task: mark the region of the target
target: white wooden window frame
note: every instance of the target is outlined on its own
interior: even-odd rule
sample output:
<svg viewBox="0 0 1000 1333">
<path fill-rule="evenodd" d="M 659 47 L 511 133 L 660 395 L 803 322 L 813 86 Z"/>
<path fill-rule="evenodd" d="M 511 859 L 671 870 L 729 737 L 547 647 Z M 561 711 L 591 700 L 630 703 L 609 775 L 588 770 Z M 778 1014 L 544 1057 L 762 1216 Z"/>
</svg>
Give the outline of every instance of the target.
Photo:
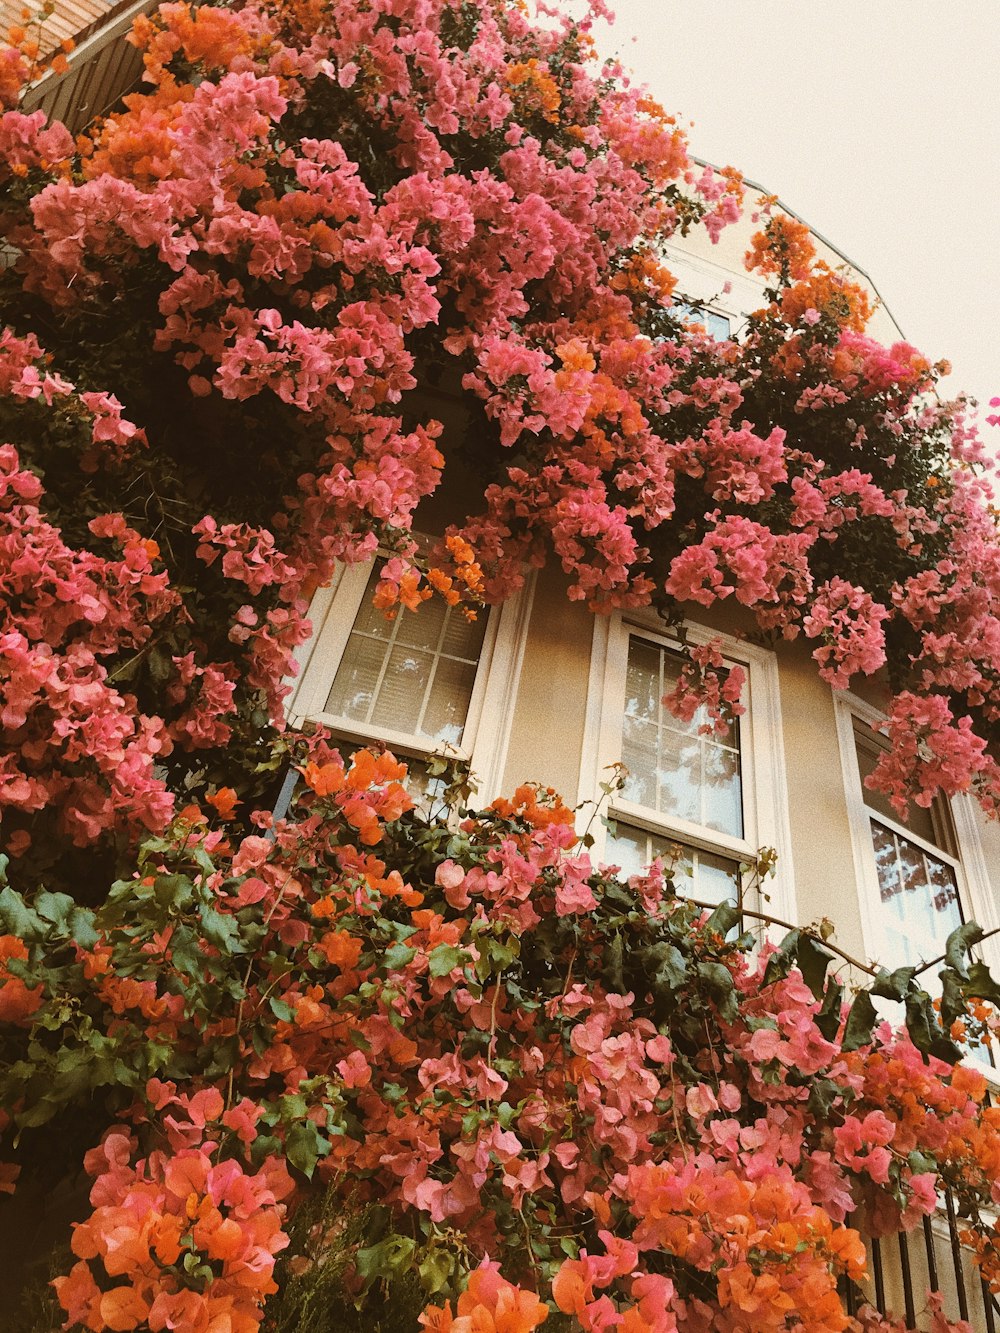
<svg viewBox="0 0 1000 1333">
<path fill-rule="evenodd" d="M 1000 925 L 1000 916 L 990 888 L 989 873 L 981 841 L 973 799 L 965 794 L 953 797 L 949 802 L 956 843 L 954 851 L 933 844 L 905 825 L 866 805 L 856 748 L 855 723 L 857 719 L 873 730 L 884 720 L 884 714 L 847 690 L 833 694 L 852 844 L 862 932 L 867 954 L 890 967 L 896 964 L 887 953 L 891 943 L 880 923 L 881 894 L 871 830 L 872 819 L 953 868 L 964 920 L 975 920 L 986 932 Z"/>
<path fill-rule="evenodd" d="M 309 611 L 315 632 L 297 655 L 300 675 L 287 709 L 290 725 L 299 726 L 307 720 L 322 723 L 346 739 L 359 745 L 377 739 L 404 757 L 426 758 L 438 754 L 468 762 L 477 782 L 477 802 L 486 804 L 500 794 L 533 594 L 534 574 L 529 575 L 524 587 L 499 607 L 479 610 L 479 614 L 488 618 L 461 744 L 440 745 L 424 736 L 345 718 L 324 711 L 326 702 L 350 637 L 375 561 L 340 567 L 332 583 L 315 594 Z"/>
<path fill-rule="evenodd" d="M 743 699 L 746 710 L 740 718 L 740 749 L 744 836 L 739 839 L 678 817 L 660 814 L 613 794 L 606 806 L 607 817 L 703 850 L 752 864 L 760 847 L 773 847 L 777 853 L 777 873 L 765 886 L 768 912 L 789 921 L 797 920 L 783 744 L 778 668 L 774 653 L 694 624 L 686 624 L 687 641 L 697 644 L 717 640 L 726 663 L 742 667 L 746 676 Z M 675 652 L 679 641 L 651 614 L 617 613 L 595 620 L 579 790 L 581 800 L 598 800 L 601 783 L 610 780 L 610 766 L 621 760 L 629 636 L 634 634 Z M 597 819 L 589 827 L 595 842 L 591 853 L 596 861 L 606 861 L 607 830 Z M 581 811 L 581 827 L 589 823 L 590 811 Z"/>
</svg>

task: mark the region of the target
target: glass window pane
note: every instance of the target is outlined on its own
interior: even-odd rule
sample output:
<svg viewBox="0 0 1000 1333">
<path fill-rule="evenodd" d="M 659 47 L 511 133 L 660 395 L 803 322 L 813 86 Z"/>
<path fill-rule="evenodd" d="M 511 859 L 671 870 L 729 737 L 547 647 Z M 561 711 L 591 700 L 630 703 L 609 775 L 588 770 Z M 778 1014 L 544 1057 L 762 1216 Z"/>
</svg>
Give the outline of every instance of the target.
<svg viewBox="0 0 1000 1333">
<path fill-rule="evenodd" d="M 462 738 L 476 675 L 476 664 L 440 658 L 437 664 L 431 689 L 418 730 L 420 734 L 441 743 L 458 744 Z"/>
<path fill-rule="evenodd" d="M 671 814 L 695 822 L 702 822 L 701 799 L 701 747 L 699 738 L 664 726 L 659 732 L 659 749 L 657 769 L 658 789 L 656 808 L 660 813 Z"/>
<path fill-rule="evenodd" d="M 338 669 L 325 708 L 325 712 L 359 721 L 367 721 L 385 656 L 386 648 L 376 641 L 352 635 Z"/>
<path fill-rule="evenodd" d="M 724 735 L 701 733 L 707 719 L 702 709 L 687 723 L 676 718 L 662 705 L 662 697 L 676 685 L 681 668 L 676 653 L 638 636 L 630 636 L 627 657 L 625 711 L 622 740 L 622 760 L 629 771 L 624 797 L 661 815 L 668 821 L 672 817 L 737 837 L 744 837 L 744 828 L 738 726 L 732 725 Z"/>
<path fill-rule="evenodd" d="M 354 624 L 353 631 L 381 639 L 388 639 L 393 636 L 395 622 L 387 617 L 384 611 L 376 608 L 373 604 L 373 600 L 384 564 L 384 560 L 377 560 L 369 577 Z"/>
<path fill-rule="evenodd" d="M 652 808 L 657 808 L 656 774 L 657 768 L 657 744 L 658 732 L 656 726 L 634 718 L 625 717 L 621 759 L 629 771 L 623 793 L 627 799 Z"/>
<path fill-rule="evenodd" d="M 407 647 L 395 646 L 390 654 L 371 718 L 377 724 L 397 731 L 414 732 L 423 706 L 425 693 L 430 682 L 434 659 L 429 652 L 420 652 Z"/>
<path fill-rule="evenodd" d="M 443 653 L 469 661 L 478 661 L 485 635 L 488 613 L 484 608 L 479 608 L 476 619 L 472 621 L 468 620 L 459 608 L 447 608 L 446 622 L 441 647 Z"/>
<path fill-rule="evenodd" d="M 693 896 L 700 900 L 717 905 L 727 901 L 736 904 L 739 899 L 739 866 L 736 862 L 699 849 L 694 854 L 695 859 Z"/>
<path fill-rule="evenodd" d="M 928 855 L 925 859 L 928 867 L 933 906 L 942 925 L 937 928 L 949 932 L 961 925 L 961 912 L 954 870 L 950 866 Z"/>
<path fill-rule="evenodd" d="M 907 839 L 872 820 L 871 828 L 883 907 L 879 923 L 889 942 L 890 954 L 881 961 L 892 967 L 914 964 L 927 960 L 942 948 L 949 934 L 960 925 L 962 919 L 954 869 Z"/>
<path fill-rule="evenodd" d="M 379 728 L 418 735 L 430 741 L 458 744 L 463 736 L 488 617 L 483 610 L 474 622 L 436 596 L 421 604 L 416 612 L 401 609 L 394 620 L 389 620 L 371 604 L 384 561 L 379 560 L 373 568 L 324 709 L 328 713 Z"/>
<path fill-rule="evenodd" d="M 725 901 L 737 903 L 739 895 L 739 866 L 736 861 L 704 850 L 679 844 L 667 837 L 618 823 L 615 835 L 607 838 L 605 861 L 620 865 L 622 877 L 644 873 L 654 858 L 660 858 L 667 873 L 673 873 L 674 888 L 678 895 L 717 905 Z"/>
<path fill-rule="evenodd" d="M 707 739 L 702 741 L 703 749 L 703 822 L 707 827 L 739 837 L 743 837 L 743 822 L 740 759 L 738 751 L 713 743 Z"/>
<path fill-rule="evenodd" d="M 878 823 L 872 821 L 872 832 L 881 899 L 884 904 L 895 904 L 897 914 L 902 915 L 902 887 L 897 860 L 896 843 L 894 835 Z"/>
<path fill-rule="evenodd" d="M 416 613 L 405 609 L 399 610 L 396 642 L 434 652 L 437 648 L 447 608 L 441 597 L 433 597 L 420 605 Z"/>
<path fill-rule="evenodd" d="M 657 853 L 650 854 L 648 835 L 641 831 L 618 823 L 615 834 L 609 832 L 606 844 L 605 860 L 607 864 L 618 864 L 623 878 L 643 873 Z"/>
<path fill-rule="evenodd" d="M 651 644 L 630 638 L 626 678 L 625 718 L 642 718 L 655 722 L 659 716 L 660 692 L 660 652 Z"/>
</svg>

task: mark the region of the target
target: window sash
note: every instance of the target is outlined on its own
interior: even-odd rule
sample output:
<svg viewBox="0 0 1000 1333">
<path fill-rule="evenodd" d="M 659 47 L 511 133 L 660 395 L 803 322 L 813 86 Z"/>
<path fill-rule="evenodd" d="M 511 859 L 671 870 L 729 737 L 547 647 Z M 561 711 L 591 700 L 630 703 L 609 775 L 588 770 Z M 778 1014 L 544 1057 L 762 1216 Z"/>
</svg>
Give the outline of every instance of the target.
<svg viewBox="0 0 1000 1333">
<path fill-rule="evenodd" d="M 386 619 L 370 605 L 383 562 L 380 558 L 374 565 L 346 570 L 340 586 L 350 582 L 337 613 L 344 618 L 324 658 L 327 671 L 321 677 L 311 663 L 309 675 L 316 677 L 304 701 L 308 715 L 323 722 L 354 742 L 376 739 L 414 755 L 425 756 L 441 752 L 463 759 L 470 758 L 482 707 L 485 670 L 496 635 L 495 615 L 480 610 L 479 632 L 464 633 L 464 626 L 456 622 L 454 609 L 441 604 L 430 611 L 430 634 L 417 628 L 419 613 L 401 608 L 393 620 Z M 450 727 L 451 735 L 441 735 L 442 726 L 427 730 L 428 716 L 446 719 L 456 692 L 448 678 L 458 673 L 467 702 Z M 352 670 L 359 679 L 356 706 L 352 708 L 349 697 Z M 403 673 L 408 665 L 412 676 L 409 685 Z"/>
<path fill-rule="evenodd" d="M 865 952 L 888 966 L 905 965 L 894 946 L 900 935 L 893 930 L 883 903 L 873 835 L 873 822 L 942 865 L 953 875 L 962 917 L 977 920 L 987 931 L 999 924 L 993 900 L 989 871 L 971 798 L 960 796 L 945 802 L 933 826 L 934 842 L 903 824 L 895 814 L 887 814 L 882 803 L 878 809 L 866 800 L 867 790 L 863 786 L 859 747 L 871 756 L 880 746 L 880 737 L 874 730 L 885 716 L 857 695 L 834 691 L 834 710 L 837 724 Z M 945 923 L 932 937 L 916 929 L 913 947 L 924 962 L 942 953 L 949 928 Z M 998 957 L 987 943 L 983 953 Z"/>
<path fill-rule="evenodd" d="M 364 605 L 372 570 L 372 561 L 339 567 L 331 583 L 315 593 L 310 609 L 315 633 L 296 653 L 300 676 L 293 678 L 287 716 L 292 727 L 310 720 L 320 722 L 351 746 L 358 747 L 374 741 L 383 743 L 401 758 L 426 759 L 436 754 L 470 763 L 478 782 L 478 800 L 487 803 L 501 793 L 513 715 L 516 702 L 534 592 L 535 575 L 531 571 L 523 588 L 500 607 L 479 610 L 483 636 L 460 744 L 449 744 L 388 724 L 341 717 L 326 710 L 333 682 L 343 660 L 353 630 Z M 396 622 L 383 621 L 387 635 Z"/>
<path fill-rule="evenodd" d="M 633 755 L 641 747 L 636 742 L 636 733 L 649 733 L 650 770 L 636 773 L 610 800 L 610 817 L 646 834 L 741 863 L 752 860 L 755 854 L 751 837 L 753 808 L 748 786 L 752 783 L 752 765 L 746 753 L 749 727 L 741 727 L 738 718 L 723 737 L 699 734 L 699 726 L 705 720 L 700 711 L 689 724 L 672 717 L 661 700 L 677 682 L 681 661 L 676 641 L 623 621 L 617 652 L 612 697 L 606 702 L 616 727 L 615 758 L 629 764 L 630 740 Z M 722 801 L 715 803 L 722 817 L 712 818 L 710 782 L 705 778 L 716 752 L 733 759 Z M 687 809 L 671 808 L 669 754 L 674 747 L 680 756 L 686 748 L 690 757 L 678 764 L 676 789 L 690 797 Z M 697 781 L 689 778 L 692 767 L 697 770 Z M 665 755 L 669 758 L 667 768 L 660 768 Z M 654 666 L 651 653 L 659 655 Z M 649 801 L 640 797 L 649 792 Z"/>
<path fill-rule="evenodd" d="M 740 869 L 746 858 L 722 856 L 714 850 L 691 844 L 671 834 L 621 820 L 614 816 L 615 832 L 609 831 L 605 847 L 606 861 L 619 865 L 623 875 L 643 874 L 654 858 L 660 857 L 667 872 L 673 871 L 673 886 L 679 897 L 696 899 L 716 906 L 723 902 L 729 902 L 738 907 L 742 907 L 744 887 Z M 641 845 L 642 850 L 637 857 L 629 854 L 629 843 L 634 847 Z"/>
</svg>

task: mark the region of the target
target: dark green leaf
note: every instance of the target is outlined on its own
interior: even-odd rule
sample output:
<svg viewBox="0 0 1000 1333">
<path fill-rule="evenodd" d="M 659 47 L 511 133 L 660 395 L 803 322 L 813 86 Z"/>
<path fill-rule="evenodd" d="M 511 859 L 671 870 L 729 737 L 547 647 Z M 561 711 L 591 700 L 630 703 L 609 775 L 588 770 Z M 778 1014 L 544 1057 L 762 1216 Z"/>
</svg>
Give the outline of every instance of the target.
<svg viewBox="0 0 1000 1333">
<path fill-rule="evenodd" d="M 872 1038 L 872 1031 L 877 1018 L 877 1013 L 867 990 L 861 990 L 856 996 L 847 1019 L 842 1045 L 842 1049 L 847 1052 L 869 1045 Z"/>
<path fill-rule="evenodd" d="M 826 1040 L 833 1041 L 840 1026 L 843 996 L 843 986 L 832 978 L 828 983 L 823 999 L 823 1003 L 815 1021 L 818 1029 Z"/>
<path fill-rule="evenodd" d="M 678 947 L 666 941 L 661 941 L 642 952 L 641 958 L 644 967 L 650 975 L 653 988 L 660 992 L 674 992 L 684 984 L 687 978 L 687 961 Z"/>
<path fill-rule="evenodd" d="M 1000 985 L 993 977 L 988 966 L 984 963 L 978 961 L 971 964 L 968 969 L 968 977 L 964 988 L 966 996 L 984 999 L 1000 1007 Z"/>
<path fill-rule="evenodd" d="M 967 1008 L 964 991 L 963 978 L 954 970 L 950 968 L 942 971 L 940 978 L 942 985 L 941 1008 L 941 1017 L 942 1023 L 946 1029 L 950 1029 L 952 1023 L 967 1013 Z"/>
<path fill-rule="evenodd" d="M 844 1096 L 844 1088 L 839 1084 L 829 1079 L 817 1078 L 812 1084 L 809 1094 L 808 1103 L 808 1111 L 821 1123 L 828 1123 L 831 1110 L 836 1101 Z"/>
<path fill-rule="evenodd" d="M 621 935 L 616 931 L 607 944 L 604 951 L 602 977 L 610 991 L 622 995 L 626 989 L 623 970 L 624 947 Z"/>
<path fill-rule="evenodd" d="M 945 948 L 945 961 L 947 966 L 953 969 L 963 978 L 967 975 L 966 962 L 970 949 L 983 938 L 984 931 L 976 922 L 970 921 L 960 926 L 948 936 Z"/>
<path fill-rule="evenodd" d="M 306 1120 L 292 1125 L 285 1138 L 286 1156 L 293 1166 L 311 1179 L 318 1159 L 330 1151 L 330 1142 L 320 1133 L 314 1122 Z"/>
<path fill-rule="evenodd" d="M 787 977 L 791 967 L 793 958 L 799 942 L 800 934 L 799 930 L 794 930 L 785 936 L 778 948 L 770 957 L 767 964 L 762 985 L 766 987 Z"/>
<path fill-rule="evenodd" d="M 895 970 L 891 973 L 881 970 L 870 988 L 873 995 L 894 1001 L 903 1001 L 910 990 L 910 986 L 917 969 L 913 967 L 903 967 Z"/>
<path fill-rule="evenodd" d="M 705 930 L 715 932 L 724 937 L 740 922 L 740 913 L 732 904 L 725 902 L 716 907 L 705 923 Z"/>
<path fill-rule="evenodd" d="M 804 979 L 816 999 L 820 999 L 824 993 L 826 972 L 834 956 L 809 933 L 800 933 L 796 950 L 796 961 Z"/>
</svg>

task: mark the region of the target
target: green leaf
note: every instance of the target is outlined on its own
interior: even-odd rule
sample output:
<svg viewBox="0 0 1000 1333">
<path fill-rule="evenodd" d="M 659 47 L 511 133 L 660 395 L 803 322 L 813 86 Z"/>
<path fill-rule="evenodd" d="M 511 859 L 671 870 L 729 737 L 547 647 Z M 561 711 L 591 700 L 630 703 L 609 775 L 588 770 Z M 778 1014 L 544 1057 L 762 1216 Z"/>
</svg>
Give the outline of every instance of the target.
<svg viewBox="0 0 1000 1333">
<path fill-rule="evenodd" d="M 428 956 L 428 969 L 430 977 L 437 978 L 449 975 L 453 969 L 465 960 L 467 956 L 465 952 L 453 945 L 442 944 L 435 947 Z"/>
<path fill-rule="evenodd" d="M 34 902 L 35 909 L 42 918 L 54 925 L 64 927 L 64 933 L 68 933 L 68 922 L 70 913 L 75 905 L 74 901 L 69 895 L 61 893 L 54 893 L 43 890 L 36 895 Z"/>
<path fill-rule="evenodd" d="M 947 938 L 945 949 L 945 961 L 947 966 L 953 969 L 963 978 L 967 976 L 966 962 L 970 949 L 983 938 L 984 931 L 976 922 L 970 921 L 957 928 Z"/>
<path fill-rule="evenodd" d="M 893 1001 L 904 1001 L 911 989 L 911 983 L 916 972 L 916 967 L 901 967 L 890 973 L 882 969 L 870 987 L 871 994 Z"/>
<path fill-rule="evenodd" d="M 434 1295 L 447 1286 L 454 1272 L 457 1258 L 444 1249 L 438 1247 L 429 1251 L 421 1260 L 417 1267 L 417 1272 L 422 1286 L 429 1295 Z"/>
<path fill-rule="evenodd" d="M 842 1047 L 845 1052 L 853 1051 L 870 1044 L 874 1025 L 877 1019 L 877 1013 L 868 992 L 862 989 L 857 995 L 851 1007 L 846 1024 Z"/>
<path fill-rule="evenodd" d="M 390 970 L 398 969 L 406 966 L 416 955 L 416 950 L 412 947 L 402 943 L 395 943 L 386 950 L 383 957 L 384 966 Z"/>
<path fill-rule="evenodd" d="M 777 949 L 768 960 L 762 985 L 766 987 L 788 976 L 791 966 L 793 957 L 798 946 L 801 933 L 797 930 L 793 930 L 786 935 Z"/>
<path fill-rule="evenodd" d="M 817 1000 L 824 995 L 826 972 L 834 956 L 809 933 L 800 933 L 796 949 L 796 960 L 804 980 Z"/>
<path fill-rule="evenodd" d="M 811 1085 L 808 1101 L 808 1111 L 821 1123 L 828 1123 L 831 1110 L 836 1101 L 844 1096 L 844 1089 L 840 1084 L 828 1079 L 817 1078 Z"/>
<path fill-rule="evenodd" d="M 293 1166 L 311 1179 L 318 1160 L 330 1151 L 330 1142 L 319 1131 L 313 1122 L 309 1120 L 292 1125 L 287 1134 L 285 1142 L 286 1156 Z"/>
<path fill-rule="evenodd" d="M 740 913 L 732 904 L 725 902 L 718 905 L 705 923 L 705 930 L 719 933 L 724 939 L 733 928 L 737 926 L 740 920 Z"/>
<path fill-rule="evenodd" d="M 816 1026 L 827 1041 L 834 1041 L 840 1025 L 843 995 L 843 986 L 838 982 L 831 979 L 825 991 L 821 1008 L 815 1019 Z"/>
<path fill-rule="evenodd" d="M 909 1167 L 914 1174 L 921 1174 L 929 1172 L 938 1172 L 938 1163 L 934 1157 L 915 1149 L 910 1152 L 907 1159 Z"/>
<path fill-rule="evenodd" d="M 219 949 L 223 954 L 237 954 L 245 952 L 245 947 L 240 935 L 239 924 L 233 917 L 219 912 L 208 904 L 202 906 L 200 913 L 202 931 L 207 942 Z"/>
<path fill-rule="evenodd" d="M 651 976 L 653 989 L 661 995 L 673 993 L 683 985 L 687 979 L 687 961 L 678 947 L 666 941 L 660 941 L 641 952 L 641 962 L 643 967 Z"/>
<path fill-rule="evenodd" d="M 182 911 L 189 905 L 193 897 L 194 890 L 192 882 L 187 876 L 179 874 L 157 875 L 153 888 L 155 900 L 165 910 L 172 908 Z"/>
<path fill-rule="evenodd" d="M 282 1021 L 287 1022 L 293 1021 L 295 1012 L 294 1008 L 285 1001 L 273 996 L 269 997 L 269 1006 L 275 1017 Z"/>
<path fill-rule="evenodd" d="M 961 1058 L 961 1051 L 941 1030 L 934 1015 L 930 994 L 914 984 L 906 995 L 906 1026 L 913 1044 L 924 1056 L 931 1055 L 950 1064 L 956 1064 Z"/>
<path fill-rule="evenodd" d="M 720 1016 L 726 1021 L 734 1021 L 739 1012 L 734 993 L 734 983 L 732 975 L 727 967 L 720 963 L 707 961 L 698 963 L 696 970 L 718 1007 Z"/>
<path fill-rule="evenodd" d="M 69 937 L 84 950 L 92 950 L 97 944 L 100 938 L 100 934 L 95 927 L 95 914 L 91 910 L 75 906 L 69 916 Z"/>
<path fill-rule="evenodd" d="M 393 1235 L 373 1246 L 358 1250 L 354 1260 L 355 1268 L 367 1285 L 380 1278 L 391 1278 L 410 1268 L 417 1248 L 416 1243 L 412 1238 Z"/>
<path fill-rule="evenodd" d="M 955 970 L 949 968 L 941 972 L 940 977 L 942 985 L 941 1008 L 941 1019 L 944 1027 L 949 1030 L 952 1023 L 967 1013 L 963 977 Z"/>
<path fill-rule="evenodd" d="M 983 999 L 1000 1006 L 1000 985 L 993 977 L 988 966 L 980 960 L 971 964 L 968 969 L 968 977 L 964 989 L 967 996 Z"/>
<path fill-rule="evenodd" d="M 624 947 L 621 935 L 616 931 L 605 946 L 603 961 L 602 978 L 611 992 L 623 995 L 626 989 L 623 970 L 624 956 Z"/>
<path fill-rule="evenodd" d="M 6 933 L 14 935 L 23 940 L 38 940 L 47 933 L 41 919 L 37 913 L 26 905 L 22 897 L 7 885 L 0 892 L 0 918 Z"/>
</svg>

